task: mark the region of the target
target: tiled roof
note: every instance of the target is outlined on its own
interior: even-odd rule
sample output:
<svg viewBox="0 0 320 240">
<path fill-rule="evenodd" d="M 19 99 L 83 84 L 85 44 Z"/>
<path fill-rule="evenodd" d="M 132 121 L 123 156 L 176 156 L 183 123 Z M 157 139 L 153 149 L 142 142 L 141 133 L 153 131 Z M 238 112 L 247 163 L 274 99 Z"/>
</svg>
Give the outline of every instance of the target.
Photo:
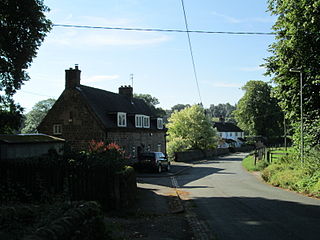
<svg viewBox="0 0 320 240">
<path fill-rule="evenodd" d="M 79 91 L 86 101 L 91 108 L 106 128 L 117 128 L 117 120 L 116 116 L 117 112 L 123 112 L 127 113 L 127 128 L 134 128 L 134 115 L 136 114 L 147 115 L 145 116 L 155 117 L 155 115 L 150 108 L 145 102 L 144 100 L 135 98 L 129 98 L 123 95 L 96 88 L 81 85 L 75 88 Z M 152 125 L 150 120 L 150 128 L 156 128 L 155 124 L 152 121 Z"/>
<path fill-rule="evenodd" d="M 214 122 L 214 127 L 216 127 L 218 132 L 242 132 L 244 131 L 239 128 L 239 127 L 232 123 L 228 122 Z"/>
</svg>

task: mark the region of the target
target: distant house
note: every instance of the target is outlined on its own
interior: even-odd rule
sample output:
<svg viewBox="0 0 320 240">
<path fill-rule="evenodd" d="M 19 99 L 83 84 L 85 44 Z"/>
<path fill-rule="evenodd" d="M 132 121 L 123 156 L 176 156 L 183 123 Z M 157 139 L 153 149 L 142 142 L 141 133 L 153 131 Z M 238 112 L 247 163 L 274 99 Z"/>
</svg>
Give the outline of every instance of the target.
<svg viewBox="0 0 320 240">
<path fill-rule="evenodd" d="M 156 116 L 150 107 L 141 99 L 133 98 L 133 88 L 130 86 L 121 86 L 118 93 L 111 92 L 83 85 L 80 84 L 80 71 L 77 64 L 74 69 L 71 68 L 65 71 L 65 89 L 57 101 L 37 128 L 39 132 L 61 137 L 75 150 L 82 150 L 87 149 L 89 141 L 94 140 L 109 143 L 114 142 L 121 146 L 129 156 L 135 157 L 139 152 L 146 151 L 159 151 L 166 152 L 166 145 L 165 138 L 166 130 L 164 127 L 162 118 Z"/>
<path fill-rule="evenodd" d="M 224 118 L 220 117 L 220 121 L 218 122 L 214 122 L 214 126 L 217 130 L 220 138 L 218 146 L 220 148 L 237 147 L 241 147 L 241 146 L 244 142 L 244 131 L 234 124 L 229 122 L 224 122 Z"/>
<path fill-rule="evenodd" d="M 62 154 L 65 141 L 63 139 L 52 136 L 50 136 L 43 134 L 19 134 L 17 135 L 0 135 L 0 159 L 5 160 L 23 158 L 33 157 L 40 156 L 44 154 L 48 154 L 51 150 L 58 154 Z"/>
</svg>

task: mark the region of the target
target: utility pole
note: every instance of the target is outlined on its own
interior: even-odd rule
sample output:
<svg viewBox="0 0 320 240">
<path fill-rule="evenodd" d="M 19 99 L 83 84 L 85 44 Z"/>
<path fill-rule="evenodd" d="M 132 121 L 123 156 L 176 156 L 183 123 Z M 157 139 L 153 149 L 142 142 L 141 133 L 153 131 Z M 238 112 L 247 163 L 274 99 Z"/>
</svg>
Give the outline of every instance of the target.
<svg viewBox="0 0 320 240">
<path fill-rule="evenodd" d="M 304 134 L 303 129 L 304 131 L 303 114 L 303 78 L 303 73 L 301 69 L 289 69 L 290 73 L 291 72 L 299 73 L 300 75 L 300 153 L 301 161 L 303 164 L 304 160 Z"/>
</svg>

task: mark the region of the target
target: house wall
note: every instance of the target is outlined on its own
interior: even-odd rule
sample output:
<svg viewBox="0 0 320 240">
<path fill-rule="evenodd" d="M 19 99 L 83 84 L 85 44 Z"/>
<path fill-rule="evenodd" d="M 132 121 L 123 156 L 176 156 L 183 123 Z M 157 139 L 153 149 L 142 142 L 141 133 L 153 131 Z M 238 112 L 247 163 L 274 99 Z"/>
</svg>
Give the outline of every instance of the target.
<svg viewBox="0 0 320 240">
<path fill-rule="evenodd" d="M 81 97 L 77 91 L 73 90 L 65 90 L 48 113 L 38 128 L 38 132 L 63 138 L 74 150 L 82 150 L 87 149 L 88 143 L 91 140 L 104 140 L 106 136 L 105 132 L 97 120 L 91 112 L 91 111 L 83 101 Z M 62 134 L 54 134 L 53 127 L 56 124 L 61 124 L 62 128 Z"/>
<path fill-rule="evenodd" d="M 122 132 L 116 131 L 112 131 L 107 133 L 106 142 L 114 142 L 121 146 L 125 150 L 127 154 L 133 157 L 137 157 L 138 148 L 141 148 L 141 151 L 160 151 L 166 153 L 166 149 L 165 134 L 164 132 L 144 131 Z"/>
</svg>

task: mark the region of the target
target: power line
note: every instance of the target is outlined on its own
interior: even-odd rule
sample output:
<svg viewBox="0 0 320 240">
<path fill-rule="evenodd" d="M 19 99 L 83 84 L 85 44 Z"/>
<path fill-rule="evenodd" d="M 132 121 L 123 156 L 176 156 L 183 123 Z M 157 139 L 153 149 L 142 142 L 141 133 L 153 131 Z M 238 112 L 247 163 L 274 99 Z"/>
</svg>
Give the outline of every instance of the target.
<svg viewBox="0 0 320 240">
<path fill-rule="evenodd" d="M 250 32 L 230 31 L 216 31 L 196 30 L 192 30 L 186 29 L 188 30 L 174 29 L 168 29 L 148 28 L 139 28 L 119 27 L 95 26 L 85 25 L 60 24 L 53 24 L 54 27 L 75 28 L 86 29 L 90 29 L 111 30 L 132 31 L 153 32 L 161 32 L 182 33 L 188 33 L 209 34 L 218 34 L 239 35 L 275 35 L 275 33 L 269 32 Z"/>
<path fill-rule="evenodd" d="M 194 58 L 192 46 L 190 37 L 188 25 L 186 13 L 184 5 L 184 1 L 182 0 L 181 1 L 184 16 L 185 28 L 186 26 L 188 40 L 189 48 L 190 53 L 192 62 L 193 70 L 196 83 L 198 93 L 201 105 L 202 105 L 202 100 L 199 86 L 197 74 Z"/>
</svg>

